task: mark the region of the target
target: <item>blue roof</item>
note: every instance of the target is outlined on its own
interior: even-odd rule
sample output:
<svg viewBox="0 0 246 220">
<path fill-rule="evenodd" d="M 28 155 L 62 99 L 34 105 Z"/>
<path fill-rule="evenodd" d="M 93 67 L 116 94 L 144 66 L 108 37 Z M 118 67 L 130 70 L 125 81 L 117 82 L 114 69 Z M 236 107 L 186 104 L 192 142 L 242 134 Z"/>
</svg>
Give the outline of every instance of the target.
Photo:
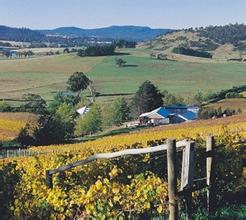
<svg viewBox="0 0 246 220">
<path fill-rule="evenodd" d="M 164 108 L 162 106 L 157 112 L 158 114 L 164 117 L 168 117 L 170 114 L 170 112 Z"/>
<path fill-rule="evenodd" d="M 164 108 L 169 109 L 187 109 L 188 107 L 189 106 L 177 105 L 173 105 L 171 106 L 167 106 Z"/>
<path fill-rule="evenodd" d="M 188 120 L 193 120 L 197 119 L 197 115 L 193 112 L 191 111 L 187 111 L 184 113 L 180 115 Z"/>
</svg>

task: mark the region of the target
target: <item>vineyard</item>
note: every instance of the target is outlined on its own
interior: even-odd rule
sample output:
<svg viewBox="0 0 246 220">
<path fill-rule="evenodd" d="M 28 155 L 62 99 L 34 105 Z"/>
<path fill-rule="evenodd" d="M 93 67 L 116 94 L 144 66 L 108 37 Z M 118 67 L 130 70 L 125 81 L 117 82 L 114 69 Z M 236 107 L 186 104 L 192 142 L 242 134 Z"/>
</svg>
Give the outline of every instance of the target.
<svg viewBox="0 0 246 220">
<path fill-rule="evenodd" d="M 27 113 L 0 113 L 0 141 L 7 141 L 12 140 L 17 137 L 21 129 L 22 128 L 28 123 L 32 123 L 34 124 L 37 119 L 37 117 L 31 114 Z"/>
<path fill-rule="evenodd" d="M 94 217 L 99 219 L 114 218 L 127 218 L 138 217 L 143 218 L 163 216 L 167 214 L 168 203 L 167 196 L 166 154 L 162 153 L 139 155 L 133 157 L 127 156 L 111 160 L 99 160 L 81 167 L 77 167 L 71 170 L 53 175 L 53 189 L 48 188 L 45 183 L 45 171 L 80 160 L 99 152 L 112 152 L 124 149 L 152 146 L 164 143 L 166 138 L 175 137 L 178 141 L 185 138 L 196 140 L 197 145 L 195 174 L 196 178 L 204 176 L 205 164 L 205 149 L 204 140 L 206 136 L 212 134 L 216 135 L 216 152 L 218 166 L 216 170 L 216 177 L 218 197 L 218 203 L 222 205 L 227 203 L 225 196 L 228 192 L 239 191 L 245 183 L 243 177 L 243 145 L 232 143 L 246 136 L 246 116 L 235 116 L 229 118 L 205 121 L 155 128 L 133 133 L 104 138 L 77 144 L 51 146 L 31 148 L 31 150 L 46 153 L 35 157 L 23 157 L 1 160 L 0 165 L 0 175 L 2 183 L 0 187 L 0 212 L 4 218 L 28 218 L 49 219 L 84 218 Z M 193 195 L 195 209 L 204 206 L 204 192 L 197 191 Z M 180 159 L 178 155 L 178 163 L 180 166 Z"/>
<path fill-rule="evenodd" d="M 199 137 L 205 138 L 206 136 L 214 134 L 219 135 L 223 135 L 226 129 L 228 132 L 240 134 L 242 136 L 246 136 L 246 116 L 242 115 L 225 118 L 210 120 L 204 120 L 193 122 L 176 125 L 170 125 L 162 127 L 153 128 L 137 132 L 133 132 L 129 134 L 126 134 L 102 138 L 98 139 L 94 141 L 90 141 L 83 143 L 55 146 L 37 147 L 30 149 L 34 151 L 45 152 L 57 152 L 55 153 L 70 152 L 91 151 L 91 153 L 113 151 L 111 150 L 115 148 L 119 149 L 123 149 L 131 146 L 137 143 L 143 146 L 147 146 L 149 142 L 157 140 L 161 140 L 174 137 L 178 139 L 191 138 L 195 139 Z"/>
</svg>

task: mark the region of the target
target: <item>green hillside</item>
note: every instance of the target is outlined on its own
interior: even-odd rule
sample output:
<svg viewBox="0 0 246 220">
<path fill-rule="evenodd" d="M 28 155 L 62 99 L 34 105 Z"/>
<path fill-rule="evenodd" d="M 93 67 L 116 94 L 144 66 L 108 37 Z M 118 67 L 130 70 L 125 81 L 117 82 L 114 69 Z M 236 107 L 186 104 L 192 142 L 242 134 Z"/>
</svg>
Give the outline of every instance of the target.
<svg viewBox="0 0 246 220">
<path fill-rule="evenodd" d="M 126 67 L 117 67 L 115 63 L 116 56 L 100 57 L 78 57 L 74 54 L 36 58 L 13 60 L 0 60 L 0 99 L 21 99 L 22 94 L 27 93 L 36 93 L 40 94 L 47 99 L 51 99 L 55 91 L 66 88 L 66 81 L 70 74 L 76 71 L 85 71 L 95 82 L 97 91 L 101 94 L 130 93 L 134 93 L 142 82 L 148 79 L 159 86 L 160 90 L 166 90 L 184 96 L 189 96 L 200 90 L 203 92 L 216 91 L 238 85 L 246 84 L 246 64 L 236 63 L 200 63 L 169 61 L 163 61 L 155 59 L 151 59 L 149 55 L 151 51 L 146 49 L 129 49 L 130 55 L 118 56 L 127 61 Z"/>
</svg>

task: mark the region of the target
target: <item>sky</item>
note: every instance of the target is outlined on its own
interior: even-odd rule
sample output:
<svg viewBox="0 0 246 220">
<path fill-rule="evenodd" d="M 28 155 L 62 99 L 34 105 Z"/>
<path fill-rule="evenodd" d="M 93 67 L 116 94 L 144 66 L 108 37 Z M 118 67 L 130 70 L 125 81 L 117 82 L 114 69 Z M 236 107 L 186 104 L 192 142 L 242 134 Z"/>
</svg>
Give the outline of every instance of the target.
<svg viewBox="0 0 246 220">
<path fill-rule="evenodd" d="M 246 24 L 246 0 L 0 0 L 0 24 L 15 27 L 26 27 L 36 29 L 46 29 L 67 26 L 75 26 L 83 28 L 91 28 L 104 27 L 114 25 L 132 25 L 149 26 L 153 28 L 173 28 L 175 29 L 213 25 L 221 25 L 238 22 Z"/>
</svg>

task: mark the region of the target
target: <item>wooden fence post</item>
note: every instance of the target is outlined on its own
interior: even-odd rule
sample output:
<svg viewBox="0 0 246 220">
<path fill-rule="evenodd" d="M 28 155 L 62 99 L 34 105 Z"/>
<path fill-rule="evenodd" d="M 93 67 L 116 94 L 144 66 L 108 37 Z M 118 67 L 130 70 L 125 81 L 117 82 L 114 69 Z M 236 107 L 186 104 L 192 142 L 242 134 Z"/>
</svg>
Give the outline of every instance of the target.
<svg viewBox="0 0 246 220">
<path fill-rule="evenodd" d="M 169 207 L 169 220 L 177 220 L 178 218 L 178 210 L 177 191 L 177 165 L 176 146 L 176 140 L 172 139 L 168 139 L 167 142 L 167 157 L 168 177 L 168 187 Z"/>
<path fill-rule="evenodd" d="M 215 163 L 214 158 L 214 154 L 215 140 L 213 136 L 208 136 L 206 142 L 206 154 L 207 158 L 206 159 L 206 170 L 207 176 L 206 174 L 207 188 L 208 186 L 207 193 L 207 209 L 209 213 L 211 213 L 215 210 L 216 206 L 216 199 L 215 184 L 214 165 Z"/>
<path fill-rule="evenodd" d="M 194 173 L 194 165 L 195 147 L 195 143 L 193 142 L 187 142 L 186 146 L 183 151 L 182 165 L 181 178 L 181 186 L 180 191 L 183 191 L 184 193 L 185 200 L 188 219 L 191 219 L 192 217 L 193 210 L 192 209 L 192 192 Z"/>
<path fill-rule="evenodd" d="M 49 173 L 49 170 L 46 170 L 46 180 L 45 181 L 48 188 L 53 188 L 52 176 L 53 175 Z"/>
</svg>

